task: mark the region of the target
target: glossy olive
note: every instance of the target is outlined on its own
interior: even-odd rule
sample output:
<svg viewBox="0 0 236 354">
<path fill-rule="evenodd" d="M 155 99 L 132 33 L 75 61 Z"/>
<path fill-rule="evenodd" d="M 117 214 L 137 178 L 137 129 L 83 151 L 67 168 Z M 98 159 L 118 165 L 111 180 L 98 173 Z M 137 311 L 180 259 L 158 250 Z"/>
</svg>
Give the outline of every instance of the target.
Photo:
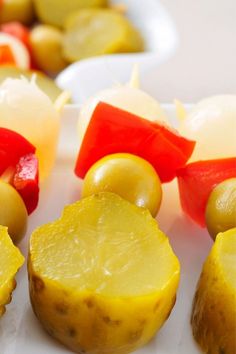
<svg viewBox="0 0 236 354">
<path fill-rule="evenodd" d="M 8 232 L 12 239 L 14 243 L 19 242 L 23 237 L 26 231 L 28 214 L 24 203 L 20 195 L 11 185 L 0 180 L 0 225 L 7 226 L 8 228 Z"/>
<path fill-rule="evenodd" d="M 34 18 L 34 9 L 33 5 L 32 0 L 2 0 L 4 1 L 0 1 L 0 24 L 2 23 L 6 23 L 16 21 L 20 22 L 27 25 L 32 23 L 32 22 Z"/>
<path fill-rule="evenodd" d="M 219 232 L 223 232 L 236 226 L 236 178 L 232 178 L 222 182 L 213 189 L 208 200 L 206 210 L 205 216 L 207 228 L 211 236 L 214 240 L 216 236 Z"/>
<path fill-rule="evenodd" d="M 149 162 L 137 156 L 124 153 L 107 155 L 93 165 L 86 174 L 82 190 L 82 198 L 103 191 L 109 191 L 117 194 L 140 207 L 144 207 L 148 209 L 154 217 L 155 217 L 160 207 L 162 198 L 162 188 L 160 180 L 155 170 Z"/>
<path fill-rule="evenodd" d="M 53 26 L 41 24 L 34 27 L 31 31 L 30 36 L 30 40 L 32 52 L 33 57 L 37 65 L 41 70 L 52 73 L 57 73 L 62 70 L 67 66 L 67 62 L 64 59 L 62 55 L 62 44 L 63 32 Z"/>
</svg>

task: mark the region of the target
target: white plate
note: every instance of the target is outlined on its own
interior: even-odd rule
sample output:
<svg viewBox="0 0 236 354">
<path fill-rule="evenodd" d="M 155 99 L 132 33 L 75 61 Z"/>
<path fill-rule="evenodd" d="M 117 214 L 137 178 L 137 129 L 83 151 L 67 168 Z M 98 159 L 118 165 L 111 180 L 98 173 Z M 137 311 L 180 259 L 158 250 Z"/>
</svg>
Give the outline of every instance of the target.
<svg viewBox="0 0 236 354">
<path fill-rule="evenodd" d="M 201 270 L 202 264 L 208 253 L 212 243 L 206 231 L 199 228 L 182 214 L 179 203 L 176 182 L 164 185 L 164 198 L 160 212 L 157 218 L 160 226 L 169 237 L 173 248 L 180 260 L 181 266 L 181 280 L 176 304 L 168 320 L 155 338 L 147 346 L 136 352 L 140 354 L 200 354 L 199 350 L 192 338 L 190 322 L 191 305 L 197 280 Z M 30 218 L 28 232 L 26 237 L 20 246 L 25 256 L 27 256 L 27 246 L 30 233 L 39 225 L 58 218 L 64 206 L 80 198 L 81 181 L 74 176 L 73 169 L 77 152 L 78 143 L 75 126 L 78 114 L 78 108 L 72 106 L 65 109 L 62 127 L 62 133 L 59 148 L 58 158 L 52 175 L 46 184 L 42 185 L 39 207 Z M 20 271 L 17 277 L 17 287 L 13 295 L 13 302 L 7 306 L 7 311 L 0 322 L 0 354 L 49 354 L 70 353 L 67 349 L 48 336 L 41 327 L 33 313 L 29 300 L 26 264 Z M 164 106 L 172 119 L 174 109 L 172 105 Z"/>
<path fill-rule="evenodd" d="M 127 15 L 143 35 L 147 50 L 143 53 L 124 54 L 108 55 L 84 60 L 74 63 L 67 68 L 57 77 L 57 84 L 63 89 L 71 91 L 74 102 L 79 103 L 83 102 L 86 98 L 94 94 L 99 90 L 109 87 L 116 82 L 124 82 L 130 74 L 134 64 L 138 64 L 141 75 L 165 61 L 173 55 L 178 44 L 178 38 L 176 29 L 173 22 L 168 13 L 159 0 L 112 0 L 111 3 L 121 3 L 127 5 L 128 10 Z"/>
</svg>

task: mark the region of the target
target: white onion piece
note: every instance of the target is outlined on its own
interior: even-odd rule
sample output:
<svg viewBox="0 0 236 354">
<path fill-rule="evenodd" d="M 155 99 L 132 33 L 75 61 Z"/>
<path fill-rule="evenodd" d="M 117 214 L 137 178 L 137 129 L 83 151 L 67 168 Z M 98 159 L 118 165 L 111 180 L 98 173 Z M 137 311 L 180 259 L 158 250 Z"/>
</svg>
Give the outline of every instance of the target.
<svg viewBox="0 0 236 354">
<path fill-rule="evenodd" d="M 131 87 L 127 85 L 128 86 L 119 86 L 115 88 L 105 90 L 100 92 L 93 97 L 88 100 L 82 107 L 79 115 L 78 124 L 78 133 L 81 142 L 91 118 L 93 112 L 98 102 L 104 102 L 137 115 L 148 120 L 153 121 L 164 121 L 165 123 L 169 123 L 167 118 L 163 110 L 158 102 L 152 97 L 143 91 L 135 87 Z"/>
<path fill-rule="evenodd" d="M 23 69 L 29 69 L 30 65 L 30 57 L 28 51 L 24 45 L 16 38 L 8 34 L 4 33 L 0 33 L 0 45 L 8 45 L 11 49 L 15 59 L 17 66 Z"/>
<path fill-rule="evenodd" d="M 36 148 L 36 152 L 39 158 L 40 176 L 42 180 L 48 175 L 52 167 L 55 157 L 59 130 L 60 122 L 59 115 L 48 96 L 39 88 L 33 80 L 30 81 L 24 78 L 18 79 L 13 79 L 7 78 L 0 86 L 0 126 L 16 131 L 28 139 Z"/>
<path fill-rule="evenodd" d="M 212 159 L 230 157 L 236 156 L 236 95 L 222 95 L 220 96 L 216 96 L 210 97 L 199 102 L 187 115 L 185 119 L 181 119 L 179 129 L 180 133 L 186 137 L 197 141 L 197 143 L 191 159 L 193 161 L 204 159 Z"/>
</svg>

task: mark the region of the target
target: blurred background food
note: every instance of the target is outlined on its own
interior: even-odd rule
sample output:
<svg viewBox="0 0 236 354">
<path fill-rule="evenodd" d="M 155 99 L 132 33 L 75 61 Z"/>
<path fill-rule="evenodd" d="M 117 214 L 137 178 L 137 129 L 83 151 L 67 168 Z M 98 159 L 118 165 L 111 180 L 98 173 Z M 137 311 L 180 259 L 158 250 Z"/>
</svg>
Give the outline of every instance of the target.
<svg viewBox="0 0 236 354">
<path fill-rule="evenodd" d="M 15 37 L 9 34 L 5 33 L 0 33 L 0 62 L 2 65 L 6 63 L 7 64 L 11 64 L 17 67 L 24 69 L 28 69 L 30 65 L 30 57 L 27 49 L 23 43 Z"/>
<path fill-rule="evenodd" d="M 44 23 L 49 24 L 60 27 L 63 27 L 64 21 L 66 20 L 67 16 L 76 11 L 85 8 L 104 7 L 108 6 L 108 0 L 34 0 L 35 8 L 38 19 Z"/>
<path fill-rule="evenodd" d="M 0 23 L 5 23 L 13 21 L 18 21 L 24 24 L 29 25 L 33 22 L 34 16 L 34 9 L 32 0 L 2 0 L 0 3 L 1 8 L 0 11 Z"/>
<path fill-rule="evenodd" d="M 35 79 L 38 86 L 48 95 L 50 99 L 54 102 L 58 96 L 62 93 L 62 91 L 54 82 L 54 81 L 47 76 L 42 72 L 33 70 L 26 70 L 10 65 L 3 65 L 1 66 L 0 67 L 0 84 L 7 78 L 11 77 L 12 78 L 20 78 L 22 75 L 27 78 L 31 78 L 34 74 L 35 75 Z"/>
<path fill-rule="evenodd" d="M 107 0 L 0 0 L 0 61 L 1 77 L 6 69 L 6 76 L 16 75 L 16 70 L 10 71 L 9 66 L 26 70 L 37 70 L 54 77 L 69 64 L 81 59 L 106 54 L 137 52 L 144 50 L 144 42 L 142 36 L 125 15 L 125 6 L 112 7 Z M 33 73 L 25 70 L 24 75 L 29 76 Z M 47 80 L 46 88 L 54 86 Z M 39 74 L 41 83 L 43 76 Z"/>
<path fill-rule="evenodd" d="M 41 70 L 52 73 L 56 73 L 64 69 L 67 65 L 67 63 L 63 56 L 62 48 L 63 34 L 61 30 L 57 28 L 50 25 L 45 25 L 41 24 L 35 26 L 30 33 L 30 40 L 32 52 L 32 56 L 35 63 Z"/>
<path fill-rule="evenodd" d="M 143 51 L 143 41 L 141 36 L 137 30 L 133 26 L 130 21 L 117 11 L 112 9 L 83 9 L 85 10 L 80 10 L 68 16 L 64 22 L 65 34 L 63 42 L 63 51 L 65 58 L 67 58 L 70 63 L 78 60 L 87 58 L 93 56 L 116 53 L 135 52 Z"/>
<path fill-rule="evenodd" d="M 235 37 L 236 33 L 235 20 L 236 2 L 232 0 L 219 1 L 211 0 L 188 1 L 153 0 L 155 11 L 150 10 L 151 0 L 137 2 L 124 0 L 120 4 L 118 0 L 70 0 L 66 1 L 60 0 L 0 0 L 0 30 L 5 32 L 7 25 L 13 21 L 25 26 L 29 37 L 30 29 L 37 24 L 41 24 L 53 26 L 64 33 L 63 27 L 66 19 L 73 13 L 87 10 L 111 8 L 123 14 L 124 17 L 128 17 L 142 28 L 141 34 L 145 39 L 145 50 L 150 50 L 150 42 L 158 51 L 155 66 L 151 68 L 149 63 L 142 81 L 142 87 L 147 93 L 155 92 L 155 97 L 164 102 L 170 102 L 176 97 L 185 102 L 195 102 L 207 96 L 225 93 L 231 94 L 235 91 L 236 69 L 235 71 L 236 47 Z M 104 61 L 107 69 L 101 74 L 107 78 L 110 74 L 111 80 L 107 82 L 107 87 L 112 82 L 116 81 L 123 82 L 127 74 L 127 70 L 124 76 Z M 0 50 L 0 63 L 7 60 L 12 62 L 14 57 L 8 48 L 1 43 Z M 37 56 L 41 49 L 34 50 L 36 54 L 32 55 L 30 40 L 26 46 L 30 53 L 31 67 L 36 68 Z M 96 91 L 102 89 L 98 75 L 91 73 L 91 77 L 94 81 L 94 92 L 89 92 L 89 96 Z M 164 53 L 167 48 L 172 48 L 170 55 L 165 56 L 160 69 L 159 55 Z M 153 26 L 161 35 L 149 41 Z M 38 70 L 46 70 L 40 56 L 37 66 Z M 147 16 L 151 19 L 147 27 L 141 25 Z M 55 75 L 60 71 L 56 65 L 50 75 Z M 123 60 L 123 65 L 122 73 L 126 71 L 127 61 Z M 60 35 L 57 36 L 56 46 L 60 49 Z M 28 38 L 18 26 L 17 32 L 25 35 L 21 39 Z M 63 64 L 64 60 L 59 56 L 55 62 Z M 83 93 L 86 92 L 86 86 L 82 81 Z M 48 54 L 47 61 L 51 62 L 51 58 Z M 163 9 L 167 16 L 162 17 Z M 100 61 L 100 69 L 104 68 Z M 62 40 L 62 50 L 64 45 L 64 40 Z M 157 19 L 155 23 L 155 17 L 158 12 Z M 58 50 L 59 54 L 65 52 Z M 34 56 L 34 63 L 31 57 Z M 78 34 L 72 36 L 76 38 Z M 127 3 L 131 4 L 128 8 Z"/>
</svg>

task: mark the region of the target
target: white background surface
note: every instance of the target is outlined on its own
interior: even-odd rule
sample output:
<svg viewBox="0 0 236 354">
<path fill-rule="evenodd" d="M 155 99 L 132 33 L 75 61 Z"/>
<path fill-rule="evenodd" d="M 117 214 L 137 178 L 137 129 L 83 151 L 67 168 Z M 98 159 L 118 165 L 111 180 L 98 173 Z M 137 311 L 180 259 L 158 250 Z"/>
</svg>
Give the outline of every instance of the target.
<svg viewBox="0 0 236 354">
<path fill-rule="evenodd" d="M 179 46 L 174 56 L 145 78 L 145 88 L 151 92 L 155 91 L 155 96 L 162 102 L 170 102 L 176 97 L 185 102 L 194 102 L 205 96 L 216 94 L 236 93 L 236 0 L 161 0 L 161 2 L 169 12 L 176 26 L 180 39 Z"/>
</svg>

